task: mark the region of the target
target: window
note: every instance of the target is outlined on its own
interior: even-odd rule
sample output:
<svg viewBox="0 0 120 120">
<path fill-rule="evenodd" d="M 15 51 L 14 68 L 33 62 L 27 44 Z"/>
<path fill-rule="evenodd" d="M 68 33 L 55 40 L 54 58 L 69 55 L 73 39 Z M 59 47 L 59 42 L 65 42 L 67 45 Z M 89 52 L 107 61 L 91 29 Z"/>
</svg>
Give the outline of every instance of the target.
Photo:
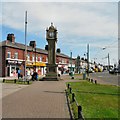
<svg viewBox="0 0 120 120">
<path fill-rule="evenodd" d="M 18 59 L 18 55 L 17 51 L 14 55 L 14 58 L 17 59 Z"/>
<path fill-rule="evenodd" d="M 27 59 L 29 62 L 30 58 L 30 54 L 27 54 Z"/>
<path fill-rule="evenodd" d="M 48 62 L 48 57 L 46 57 L 46 62 Z"/>
<path fill-rule="evenodd" d="M 11 52 L 7 52 L 7 58 L 11 58 Z"/>
<path fill-rule="evenodd" d="M 38 61 L 38 56 L 36 54 L 36 61 Z"/>
<path fill-rule="evenodd" d="M 65 63 L 65 61 L 63 57 L 62 59 L 62 63 Z"/>
<path fill-rule="evenodd" d="M 40 56 L 40 62 L 42 62 L 42 56 Z"/>
<path fill-rule="evenodd" d="M 35 56 L 33 54 L 32 56 L 32 60 L 34 63 L 35 59 Z"/>
</svg>

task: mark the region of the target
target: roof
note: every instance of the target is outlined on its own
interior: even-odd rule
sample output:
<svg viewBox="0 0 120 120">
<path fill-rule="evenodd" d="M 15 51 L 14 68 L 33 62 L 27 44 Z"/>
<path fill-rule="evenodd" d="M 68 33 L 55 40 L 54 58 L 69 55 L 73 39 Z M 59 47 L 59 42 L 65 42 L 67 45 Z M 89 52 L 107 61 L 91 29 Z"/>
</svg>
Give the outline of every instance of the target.
<svg viewBox="0 0 120 120">
<path fill-rule="evenodd" d="M 0 46 L 8 46 L 14 48 L 25 50 L 25 45 L 20 43 L 14 42 L 16 43 L 13 43 L 7 40 L 0 42 Z M 38 52 L 44 54 L 48 54 L 48 51 L 40 48 L 36 48 L 36 52 Z M 55 55 L 67 58 L 69 58 L 69 56 L 62 53 L 58 53 Z M 33 48 L 31 46 L 27 46 L 27 50 L 29 51 L 33 51 Z"/>
</svg>

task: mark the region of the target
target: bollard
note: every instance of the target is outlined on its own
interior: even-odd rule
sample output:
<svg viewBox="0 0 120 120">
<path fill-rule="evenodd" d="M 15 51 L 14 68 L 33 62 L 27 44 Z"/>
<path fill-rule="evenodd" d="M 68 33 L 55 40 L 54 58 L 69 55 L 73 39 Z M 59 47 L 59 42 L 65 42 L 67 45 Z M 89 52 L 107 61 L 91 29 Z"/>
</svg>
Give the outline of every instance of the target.
<svg viewBox="0 0 120 120">
<path fill-rule="evenodd" d="M 97 80 L 95 80 L 95 84 L 97 84 Z"/>
<path fill-rule="evenodd" d="M 70 93 L 72 93 L 72 88 L 70 86 Z"/>
<path fill-rule="evenodd" d="M 74 79 L 74 76 L 72 76 L 71 79 Z"/>
<path fill-rule="evenodd" d="M 5 79 L 3 79 L 3 84 L 5 81 Z"/>
<path fill-rule="evenodd" d="M 78 109 L 78 119 L 82 119 L 83 118 L 81 112 L 82 112 L 82 108 L 79 104 Z"/>
<path fill-rule="evenodd" d="M 92 84 L 93 83 L 93 79 L 91 79 Z"/>
<path fill-rule="evenodd" d="M 16 79 L 15 78 L 14 83 L 16 83 Z"/>
<path fill-rule="evenodd" d="M 75 95 L 76 94 L 72 93 L 72 102 L 76 101 L 75 100 Z"/>
<path fill-rule="evenodd" d="M 29 84 L 29 81 L 27 81 L 27 84 Z"/>
<path fill-rule="evenodd" d="M 68 84 L 67 86 L 68 90 L 70 88 L 70 84 Z"/>
</svg>

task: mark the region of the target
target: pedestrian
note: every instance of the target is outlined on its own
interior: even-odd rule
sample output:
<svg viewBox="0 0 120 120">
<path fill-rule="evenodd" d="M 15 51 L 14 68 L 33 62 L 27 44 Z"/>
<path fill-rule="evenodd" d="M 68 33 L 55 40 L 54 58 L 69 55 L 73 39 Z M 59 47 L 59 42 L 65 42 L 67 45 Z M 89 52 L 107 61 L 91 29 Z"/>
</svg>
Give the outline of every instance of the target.
<svg viewBox="0 0 120 120">
<path fill-rule="evenodd" d="M 19 68 L 18 73 L 18 80 L 20 76 L 20 72 L 21 72 Z"/>
</svg>

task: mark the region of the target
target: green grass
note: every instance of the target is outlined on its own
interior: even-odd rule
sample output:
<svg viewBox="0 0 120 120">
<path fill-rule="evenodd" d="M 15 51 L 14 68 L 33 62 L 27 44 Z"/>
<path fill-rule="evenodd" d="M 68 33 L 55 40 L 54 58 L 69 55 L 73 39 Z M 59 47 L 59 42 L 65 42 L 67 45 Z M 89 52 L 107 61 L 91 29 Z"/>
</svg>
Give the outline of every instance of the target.
<svg viewBox="0 0 120 120">
<path fill-rule="evenodd" d="M 4 84 L 5 83 L 16 84 L 28 85 L 28 83 L 26 82 L 16 80 L 16 83 L 14 83 L 14 80 L 5 80 Z M 32 81 L 29 81 L 29 85 L 32 84 Z"/>
<path fill-rule="evenodd" d="M 118 89 L 120 89 L 120 87 L 114 86 L 94 84 L 90 83 L 86 81 L 83 81 L 74 83 L 72 82 L 68 84 L 70 84 L 72 88 L 72 92 L 74 92 L 76 97 L 76 99 L 79 105 L 81 105 L 83 110 L 82 112 L 84 117 L 87 118 L 118 118 L 118 114 L 120 111 L 118 104 L 118 101 L 120 97 L 120 94 Z M 75 105 L 76 107 L 75 103 L 73 103 L 71 104 L 74 110 L 75 117 L 77 117 L 76 109 Z M 69 97 L 71 98 L 70 94 Z"/>
</svg>

